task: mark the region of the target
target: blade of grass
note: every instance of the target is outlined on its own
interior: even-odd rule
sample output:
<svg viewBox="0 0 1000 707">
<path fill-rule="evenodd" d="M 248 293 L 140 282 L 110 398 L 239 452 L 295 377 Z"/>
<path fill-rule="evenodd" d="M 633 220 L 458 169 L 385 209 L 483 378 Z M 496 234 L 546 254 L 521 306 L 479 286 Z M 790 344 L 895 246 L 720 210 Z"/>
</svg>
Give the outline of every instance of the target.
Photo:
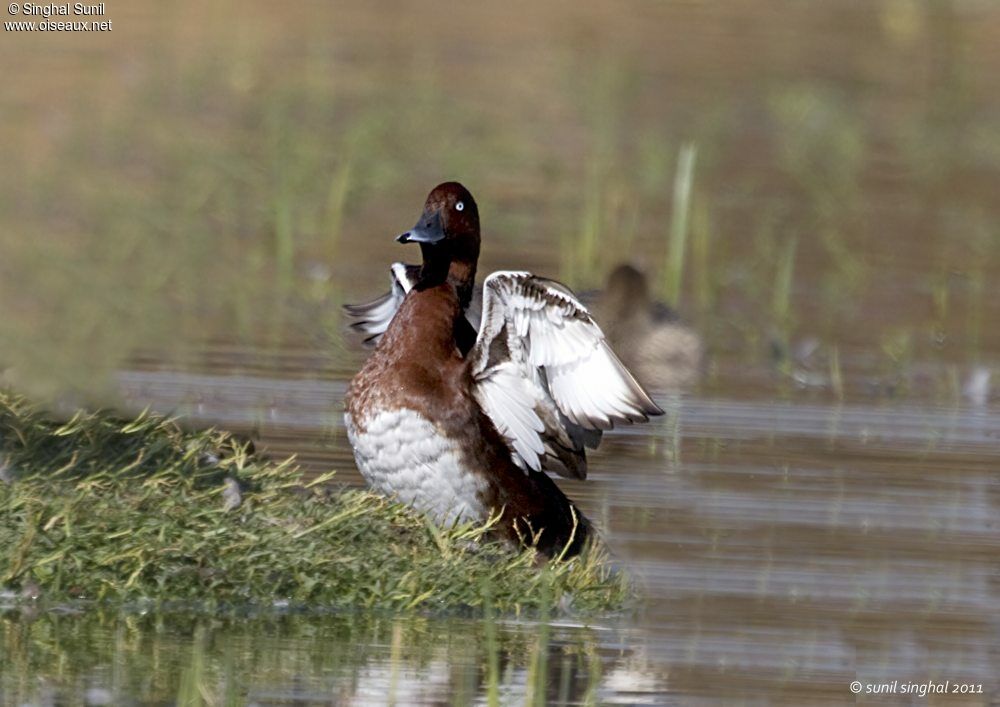
<svg viewBox="0 0 1000 707">
<path fill-rule="evenodd" d="M 672 214 L 665 274 L 665 295 L 670 303 L 677 305 L 680 300 L 683 277 L 686 245 L 691 204 L 692 188 L 697 152 L 696 145 L 687 142 L 680 148 L 673 188 Z"/>
</svg>

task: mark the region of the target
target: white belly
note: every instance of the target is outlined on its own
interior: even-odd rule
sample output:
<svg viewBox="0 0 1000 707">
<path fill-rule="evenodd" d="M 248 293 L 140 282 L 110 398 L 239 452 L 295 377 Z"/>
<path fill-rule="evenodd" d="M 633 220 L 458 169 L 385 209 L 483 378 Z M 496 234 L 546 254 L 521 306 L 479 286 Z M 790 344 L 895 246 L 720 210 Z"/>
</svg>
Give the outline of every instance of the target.
<svg viewBox="0 0 1000 707">
<path fill-rule="evenodd" d="M 379 413 L 363 422 L 364 432 L 359 432 L 349 413 L 345 415 L 346 428 L 359 470 L 373 489 L 409 505 L 443 523 L 449 524 L 457 520 L 480 521 L 487 519 L 487 511 L 480 499 L 480 494 L 486 487 L 485 478 L 467 469 L 455 444 L 439 433 L 433 424 L 411 409 L 398 409 Z"/>
</svg>

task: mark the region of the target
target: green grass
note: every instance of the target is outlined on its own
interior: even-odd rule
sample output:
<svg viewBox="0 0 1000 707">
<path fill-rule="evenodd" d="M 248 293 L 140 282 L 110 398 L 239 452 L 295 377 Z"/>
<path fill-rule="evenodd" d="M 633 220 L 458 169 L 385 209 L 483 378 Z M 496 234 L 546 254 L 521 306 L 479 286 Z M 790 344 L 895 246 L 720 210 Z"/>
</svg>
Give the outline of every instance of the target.
<svg viewBox="0 0 1000 707">
<path fill-rule="evenodd" d="M 784 244 L 776 258 L 774 280 L 771 304 L 772 320 L 776 329 L 775 334 L 783 349 L 788 351 L 794 326 L 793 315 L 793 292 L 797 245 L 797 238 L 793 236 Z M 788 363 L 786 359 L 784 366 Z"/>
<path fill-rule="evenodd" d="M 665 275 L 665 293 L 669 302 L 676 304 L 680 301 L 682 289 L 686 247 L 689 230 L 688 226 L 691 209 L 692 188 L 697 152 L 696 145 L 688 143 L 682 146 L 679 154 L 673 190 L 673 204 L 666 265 L 664 269 Z"/>
<path fill-rule="evenodd" d="M 491 607 L 500 612 L 534 611 L 549 605 L 568 606 L 583 612 L 621 609 L 630 594 L 625 579 L 608 567 L 599 548 L 576 560 L 539 565 L 532 550 L 518 552 L 488 541 L 489 525 L 440 529 L 406 508 L 366 492 L 334 488 L 331 473 L 305 480 L 290 459 L 276 464 L 251 455 L 243 443 L 222 431 L 185 432 L 170 420 L 149 414 L 127 422 L 97 413 L 79 414 L 63 424 L 51 421 L 15 395 L 0 395 L 0 426 L 6 482 L 0 486 L 0 588 L 52 602 L 81 599 L 120 602 L 143 600 L 207 603 L 211 607 L 282 602 L 308 606 L 438 610 Z M 231 493 L 239 486 L 238 505 Z"/>
</svg>

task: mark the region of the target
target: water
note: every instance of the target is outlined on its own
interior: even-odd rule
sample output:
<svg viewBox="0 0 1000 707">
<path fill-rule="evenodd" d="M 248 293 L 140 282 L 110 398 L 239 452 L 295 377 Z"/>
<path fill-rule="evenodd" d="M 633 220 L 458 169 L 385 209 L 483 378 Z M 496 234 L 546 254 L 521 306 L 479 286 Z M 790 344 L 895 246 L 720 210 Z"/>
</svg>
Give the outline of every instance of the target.
<svg viewBox="0 0 1000 707">
<path fill-rule="evenodd" d="M 695 697 L 844 702 L 849 683 L 953 681 L 995 688 L 1000 596 L 996 582 L 1000 490 L 995 461 L 1000 412 L 987 408 L 902 403 L 870 405 L 660 395 L 668 414 L 651 424 L 611 433 L 594 459 L 589 480 L 563 486 L 598 524 L 617 561 L 637 578 L 643 596 L 636 615 L 549 625 L 549 645 L 538 645 L 543 623 L 499 621 L 499 636 L 517 646 L 504 655 L 498 690 L 514 703 L 540 688 L 558 705 L 590 701 L 662 704 Z M 177 617 L 42 617 L 12 621 L 20 660 L 34 660 L 68 640 L 86 642 L 85 656 L 107 653 L 106 663 L 69 652 L 62 682 L 49 675 L 37 694 L 81 694 L 96 689 L 141 700 L 169 694 L 195 659 L 210 691 L 258 704 L 319 704 L 382 699 L 394 684 L 402 702 L 482 701 L 488 689 L 483 622 L 466 619 L 304 615 L 221 620 L 180 617 L 187 630 L 176 630 Z M 361 483 L 346 446 L 338 406 L 344 382 L 129 370 L 118 377 L 124 400 L 178 413 L 195 425 L 209 422 L 255 432 L 268 449 L 299 452 L 308 467 L 341 469 L 341 482 Z M 137 652 L 121 648 L 123 639 L 151 643 L 168 659 L 163 666 L 139 667 Z M 152 671 L 159 683 L 151 685 L 113 674 L 117 663 L 126 676 Z M 544 654 L 544 679 L 530 672 Z M 430 635 L 412 634 L 414 622 Z"/>
<path fill-rule="evenodd" d="M 49 615 L 4 621 L 6 645 L 13 662 L 5 665 L 0 700 L 3 704 L 120 704 L 192 704 L 206 698 L 210 703 L 268 705 L 481 703 L 491 689 L 504 703 L 614 701 L 621 697 L 622 683 L 629 684 L 628 702 L 655 696 L 663 682 L 647 669 L 643 656 L 630 648 L 627 630 L 554 623 L 541 633 L 535 626 L 504 620 L 489 624 L 457 618 L 306 615 L 241 616 L 237 618 L 206 618 L 182 612 L 157 615 L 104 615 L 94 611 L 81 616 Z"/>
<path fill-rule="evenodd" d="M 570 5 L 442 6 L 406 2 L 365 6 L 198 3 L 107 5 L 116 29 L 109 37 L 10 37 L 0 55 L 22 67 L 4 92 L 4 172 L 0 177 L 0 353 L 5 381 L 36 395 L 174 412 L 191 425 L 216 424 L 255 436 L 260 449 L 360 485 L 343 432 L 339 401 L 363 354 L 343 331 L 338 306 L 384 289 L 388 262 L 416 255 L 391 240 L 415 219 L 425 192 L 443 178 L 462 178 L 479 198 L 485 226 L 483 269 L 526 268 L 589 289 L 625 254 L 646 268 L 662 291 L 673 177 L 681 144 L 698 146 L 680 310 L 704 336 L 709 354 L 700 386 L 684 395 L 657 392 L 665 417 L 607 435 L 586 482 L 559 481 L 599 527 L 617 562 L 637 579 L 642 599 L 634 612 L 585 622 L 328 614 L 320 607 L 207 616 L 188 609 L 67 612 L 3 610 L 0 704 L 262 704 L 475 703 L 556 704 L 845 703 L 855 699 L 849 684 L 896 683 L 896 695 L 860 695 L 872 704 L 913 704 L 898 686 L 912 682 L 981 685 L 981 693 L 935 697 L 949 704 L 995 704 L 1000 694 L 1000 409 L 995 392 L 1000 369 L 1000 201 L 999 12 L 991 4 L 958 0 L 751 4 L 588 0 Z"/>
</svg>

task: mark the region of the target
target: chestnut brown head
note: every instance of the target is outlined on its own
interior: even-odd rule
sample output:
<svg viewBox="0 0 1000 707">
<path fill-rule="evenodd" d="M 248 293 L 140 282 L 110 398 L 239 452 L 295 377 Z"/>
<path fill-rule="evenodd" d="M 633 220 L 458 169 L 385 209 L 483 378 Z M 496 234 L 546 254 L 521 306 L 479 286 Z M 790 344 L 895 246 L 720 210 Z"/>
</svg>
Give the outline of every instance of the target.
<svg viewBox="0 0 1000 707">
<path fill-rule="evenodd" d="M 422 214 L 413 228 L 397 237 L 399 243 L 420 242 L 426 260 L 429 255 L 474 263 L 478 259 L 480 244 L 480 229 L 478 207 L 470 192 L 458 182 L 446 182 L 435 187 L 427 197 Z"/>
</svg>

